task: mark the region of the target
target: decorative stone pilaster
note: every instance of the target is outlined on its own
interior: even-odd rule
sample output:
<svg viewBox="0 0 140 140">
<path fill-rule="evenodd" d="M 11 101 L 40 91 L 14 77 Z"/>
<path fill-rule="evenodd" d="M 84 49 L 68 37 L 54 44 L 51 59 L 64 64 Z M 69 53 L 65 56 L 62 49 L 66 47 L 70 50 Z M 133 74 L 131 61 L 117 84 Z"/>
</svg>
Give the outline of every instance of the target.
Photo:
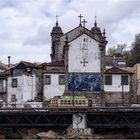
<svg viewBox="0 0 140 140">
<path fill-rule="evenodd" d="M 68 94 L 68 53 L 69 47 L 68 40 L 68 36 L 66 36 L 66 39 L 64 47 L 64 57 L 65 71 L 65 89 L 64 94 Z"/>
<path fill-rule="evenodd" d="M 100 99 L 101 101 L 100 102 L 102 107 L 105 103 L 105 99 L 104 86 L 104 77 L 105 63 L 104 61 L 105 57 L 105 47 L 102 43 L 100 46 L 101 60 L 101 68 L 102 82 L 101 89 L 102 89 L 100 93 Z"/>
</svg>

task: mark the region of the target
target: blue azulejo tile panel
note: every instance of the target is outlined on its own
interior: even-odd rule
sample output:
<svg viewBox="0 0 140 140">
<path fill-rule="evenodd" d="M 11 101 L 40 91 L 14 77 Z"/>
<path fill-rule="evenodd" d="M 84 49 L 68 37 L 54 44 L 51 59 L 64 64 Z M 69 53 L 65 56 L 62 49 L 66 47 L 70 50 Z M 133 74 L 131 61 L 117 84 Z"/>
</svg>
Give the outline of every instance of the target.
<svg viewBox="0 0 140 140">
<path fill-rule="evenodd" d="M 101 91 L 102 79 L 102 78 L 101 74 L 97 73 L 69 73 L 68 86 L 68 90 L 70 91 L 87 92 Z"/>
</svg>

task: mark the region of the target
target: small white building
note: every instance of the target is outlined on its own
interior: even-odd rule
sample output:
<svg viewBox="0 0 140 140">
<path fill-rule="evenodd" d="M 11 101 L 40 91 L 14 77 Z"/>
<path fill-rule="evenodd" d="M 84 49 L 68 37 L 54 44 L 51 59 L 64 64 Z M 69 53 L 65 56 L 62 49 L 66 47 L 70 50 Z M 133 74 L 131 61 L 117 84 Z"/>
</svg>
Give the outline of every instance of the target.
<svg viewBox="0 0 140 140">
<path fill-rule="evenodd" d="M 125 103 L 129 102 L 129 100 L 131 93 L 131 89 L 132 75 L 133 73 L 129 71 L 116 67 L 112 67 L 112 68 L 106 70 L 104 74 L 104 89 L 106 96 L 106 102 L 109 103 L 119 103 L 123 102 Z"/>
<path fill-rule="evenodd" d="M 16 104 L 21 104 L 21 103 L 34 100 L 34 99 L 37 95 L 36 88 L 36 76 L 34 75 L 24 74 L 22 74 L 18 76 L 12 76 L 8 77 L 8 81 L 7 86 L 8 86 L 7 93 L 7 97 L 8 103 L 11 103 L 16 102 Z"/>
<path fill-rule="evenodd" d="M 26 103 L 24 102 L 31 101 L 35 101 L 35 99 L 38 95 L 40 93 L 39 90 L 40 89 L 39 86 L 41 84 L 39 72 L 40 67 L 37 65 L 36 64 L 23 61 L 21 61 L 18 65 L 11 69 L 11 75 L 8 77 L 7 82 L 7 103 L 10 104 L 14 103 L 19 104 Z"/>
<path fill-rule="evenodd" d="M 43 63 L 44 75 L 43 73 L 44 77 L 44 86 L 43 90 L 44 96 L 44 100 L 47 100 L 54 97 L 55 96 L 60 96 L 64 94 L 65 84 L 64 66 L 64 61 L 54 61 L 56 62 L 52 62 L 44 64 Z"/>
</svg>

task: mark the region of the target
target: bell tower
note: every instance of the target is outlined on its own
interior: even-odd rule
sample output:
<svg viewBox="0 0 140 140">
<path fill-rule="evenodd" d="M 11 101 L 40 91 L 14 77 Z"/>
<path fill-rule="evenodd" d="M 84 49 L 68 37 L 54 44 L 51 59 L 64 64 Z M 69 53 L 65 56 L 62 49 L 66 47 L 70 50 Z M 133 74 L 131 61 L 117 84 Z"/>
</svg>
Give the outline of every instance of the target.
<svg viewBox="0 0 140 140">
<path fill-rule="evenodd" d="M 95 18 L 94 27 L 91 28 L 91 31 L 95 34 L 99 36 L 102 36 L 101 30 L 100 29 L 97 25 L 96 17 L 97 19 L 96 15 Z"/>
<path fill-rule="evenodd" d="M 62 30 L 58 23 L 58 16 L 56 16 L 56 24 L 53 28 L 51 34 L 51 38 L 52 42 L 51 47 L 51 53 L 50 57 L 51 55 L 51 60 L 54 61 L 58 61 L 59 57 L 58 59 L 59 50 L 59 46 L 60 38 L 63 34 Z"/>
</svg>

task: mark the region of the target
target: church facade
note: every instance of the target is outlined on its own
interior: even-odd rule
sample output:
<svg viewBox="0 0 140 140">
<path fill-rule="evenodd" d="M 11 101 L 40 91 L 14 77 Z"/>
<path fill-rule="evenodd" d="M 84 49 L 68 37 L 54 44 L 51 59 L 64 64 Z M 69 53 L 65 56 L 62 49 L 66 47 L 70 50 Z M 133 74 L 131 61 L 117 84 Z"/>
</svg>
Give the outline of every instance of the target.
<svg viewBox="0 0 140 140">
<path fill-rule="evenodd" d="M 92 97 L 97 98 L 98 102 L 101 102 L 101 95 L 103 98 L 104 94 L 104 67 L 105 69 L 104 62 L 105 52 L 107 41 L 105 35 L 105 30 L 101 31 L 97 24 L 96 19 L 94 25 L 91 29 L 87 29 L 85 26 L 85 20 L 83 20 L 83 26 L 81 20 L 81 14 L 80 17 L 80 24 L 75 28 L 68 32 L 64 34 L 62 31 L 61 27 L 58 25 L 58 21 L 56 21 L 56 25 L 53 28 L 51 34 L 52 39 L 51 54 L 51 62 L 49 63 L 44 64 L 44 93 L 45 99 L 48 99 L 54 97 L 52 96 L 61 95 L 86 95 Z"/>
</svg>

